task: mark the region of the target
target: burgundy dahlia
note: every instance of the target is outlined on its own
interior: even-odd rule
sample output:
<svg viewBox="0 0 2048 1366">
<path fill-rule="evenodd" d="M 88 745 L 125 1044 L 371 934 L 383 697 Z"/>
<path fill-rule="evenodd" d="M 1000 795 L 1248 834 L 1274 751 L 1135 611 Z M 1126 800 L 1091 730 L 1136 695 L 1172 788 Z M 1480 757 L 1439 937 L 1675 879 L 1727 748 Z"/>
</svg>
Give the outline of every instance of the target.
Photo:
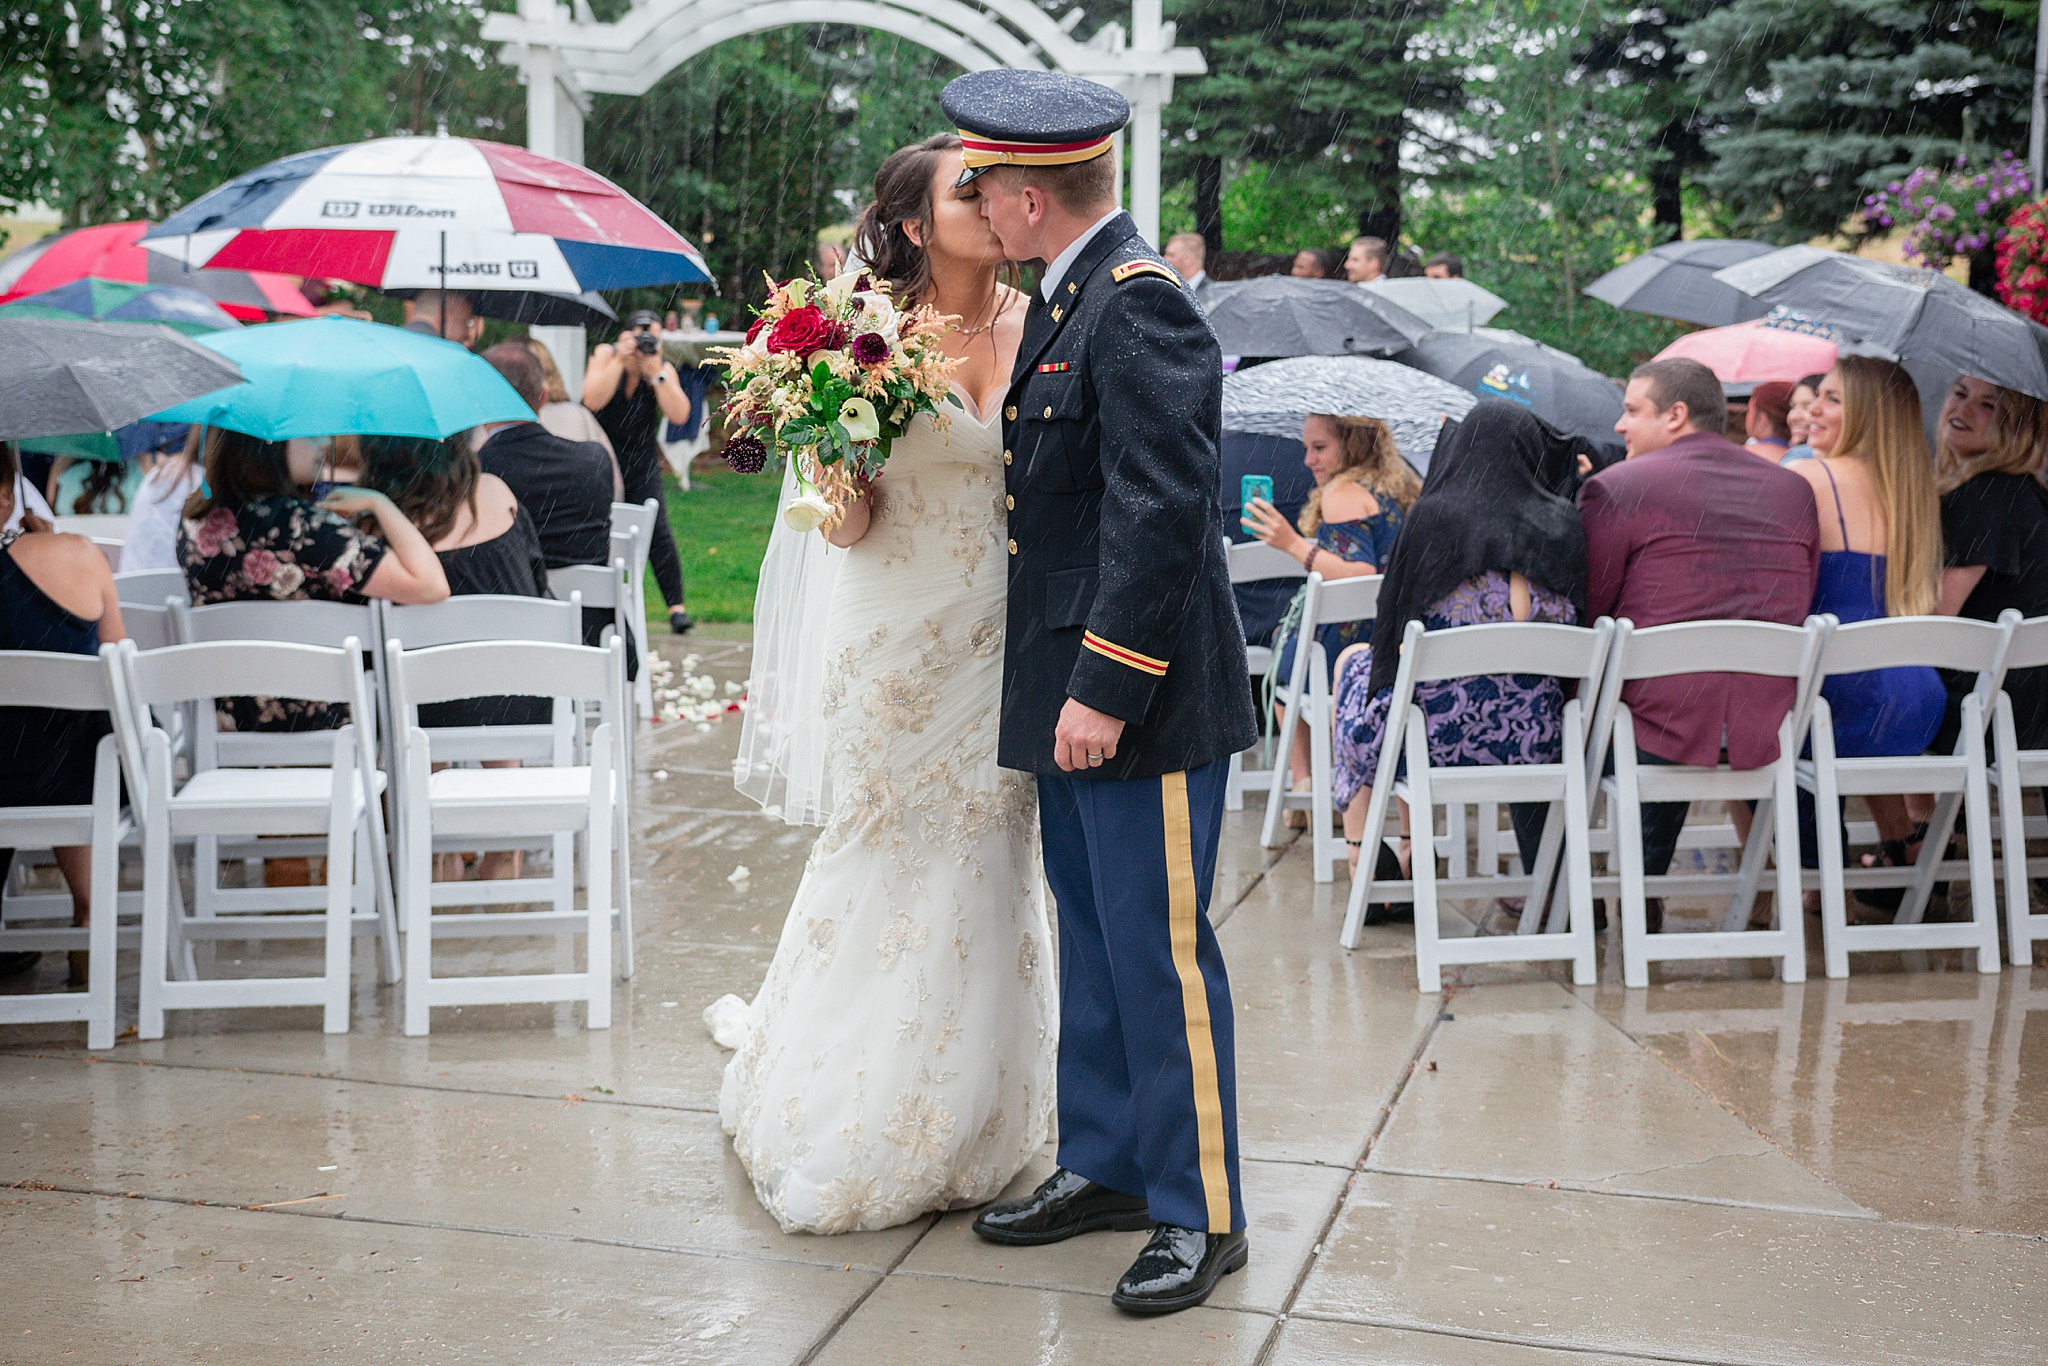
<svg viewBox="0 0 2048 1366">
<path fill-rule="evenodd" d="M 864 366 L 872 366 L 882 364 L 890 358 L 891 350 L 888 341 L 879 333 L 870 332 L 861 334 L 852 340 L 851 357 L 855 363 Z"/>
<path fill-rule="evenodd" d="M 724 457 L 730 468 L 741 474 L 757 474 L 765 467 L 768 452 L 765 443 L 751 435 L 740 435 L 729 440 L 724 449 Z"/>
<path fill-rule="evenodd" d="M 848 325 L 838 320 L 827 320 L 825 327 L 825 339 L 824 350 L 841 350 L 845 348 L 851 334 Z"/>
</svg>

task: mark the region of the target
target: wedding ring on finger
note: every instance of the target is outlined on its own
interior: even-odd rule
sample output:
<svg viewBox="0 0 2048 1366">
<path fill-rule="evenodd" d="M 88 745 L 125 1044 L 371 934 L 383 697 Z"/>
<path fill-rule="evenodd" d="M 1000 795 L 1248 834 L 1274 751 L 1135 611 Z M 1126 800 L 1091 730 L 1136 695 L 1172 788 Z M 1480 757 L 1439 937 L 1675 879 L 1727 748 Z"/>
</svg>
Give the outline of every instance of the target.
<svg viewBox="0 0 2048 1366">
<path fill-rule="evenodd" d="M 1099 753 L 1088 753 L 1086 756 L 1090 766 L 1098 766 L 1104 762 L 1104 755 Z"/>
</svg>

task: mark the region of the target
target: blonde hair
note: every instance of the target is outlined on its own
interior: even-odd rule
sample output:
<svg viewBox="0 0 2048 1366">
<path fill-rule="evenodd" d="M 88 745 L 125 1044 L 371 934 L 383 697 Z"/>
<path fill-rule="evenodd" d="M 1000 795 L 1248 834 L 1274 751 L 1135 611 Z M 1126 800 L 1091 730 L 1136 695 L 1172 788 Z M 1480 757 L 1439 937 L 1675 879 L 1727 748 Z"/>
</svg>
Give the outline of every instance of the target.
<svg viewBox="0 0 2048 1366">
<path fill-rule="evenodd" d="M 1976 456 L 1963 456 L 1950 447 L 1945 429 L 1939 437 L 1937 467 L 1939 491 L 1945 493 L 1984 473 L 2007 473 L 2040 476 L 2048 460 L 2048 403 L 2027 394 L 1993 385 L 1995 396 L 1991 421 L 1991 447 Z"/>
<path fill-rule="evenodd" d="M 1313 536 L 1322 523 L 1322 497 L 1327 486 L 1339 483 L 1358 483 L 1382 501 L 1391 500 L 1405 511 L 1413 505 L 1421 490 L 1421 482 L 1399 453 L 1388 427 L 1378 418 L 1316 414 L 1310 418 L 1330 424 L 1338 434 L 1344 462 L 1327 484 L 1311 490 L 1298 519 L 1301 534 Z"/>
<path fill-rule="evenodd" d="M 1918 390 L 1902 365 L 1873 356 L 1843 356 L 1833 369 L 1842 382 L 1843 409 L 1841 433 L 1832 456 L 1858 458 L 1865 464 L 1886 530 L 1885 610 L 1889 616 L 1926 615 L 1936 611 L 1942 556 L 1939 499 L 1924 436 Z"/>
<path fill-rule="evenodd" d="M 540 366 L 543 382 L 544 403 L 569 402 L 565 380 L 548 347 L 536 338 L 529 337 L 524 339 L 524 344 Z"/>
</svg>

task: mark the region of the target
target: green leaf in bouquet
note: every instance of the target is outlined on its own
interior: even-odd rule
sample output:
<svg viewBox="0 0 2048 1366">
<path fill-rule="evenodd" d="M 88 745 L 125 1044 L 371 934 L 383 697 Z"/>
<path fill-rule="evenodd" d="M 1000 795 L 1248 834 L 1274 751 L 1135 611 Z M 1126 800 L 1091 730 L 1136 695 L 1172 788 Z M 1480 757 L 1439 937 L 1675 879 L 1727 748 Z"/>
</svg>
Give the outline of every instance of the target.
<svg viewBox="0 0 2048 1366">
<path fill-rule="evenodd" d="M 821 390 L 831 381 L 831 372 L 828 364 L 823 360 L 819 360 L 815 365 L 811 373 L 811 380 L 814 390 Z"/>
</svg>

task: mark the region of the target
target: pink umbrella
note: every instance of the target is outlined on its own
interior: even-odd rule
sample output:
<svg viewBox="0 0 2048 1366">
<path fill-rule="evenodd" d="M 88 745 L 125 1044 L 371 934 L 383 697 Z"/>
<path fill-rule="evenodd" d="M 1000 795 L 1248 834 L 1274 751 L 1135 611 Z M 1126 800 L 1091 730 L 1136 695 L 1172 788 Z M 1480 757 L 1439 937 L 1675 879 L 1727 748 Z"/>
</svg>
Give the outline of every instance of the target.
<svg viewBox="0 0 2048 1366">
<path fill-rule="evenodd" d="M 1698 331 L 1682 336 L 1657 355 L 1656 359 L 1689 358 L 1705 364 L 1726 385 L 1747 385 L 1774 380 L 1795 381 L 1804 376 L 1829 371 L 1837 359 L 1837 343 L 1804 321 L 1767 318 Z"/>
</svg>

